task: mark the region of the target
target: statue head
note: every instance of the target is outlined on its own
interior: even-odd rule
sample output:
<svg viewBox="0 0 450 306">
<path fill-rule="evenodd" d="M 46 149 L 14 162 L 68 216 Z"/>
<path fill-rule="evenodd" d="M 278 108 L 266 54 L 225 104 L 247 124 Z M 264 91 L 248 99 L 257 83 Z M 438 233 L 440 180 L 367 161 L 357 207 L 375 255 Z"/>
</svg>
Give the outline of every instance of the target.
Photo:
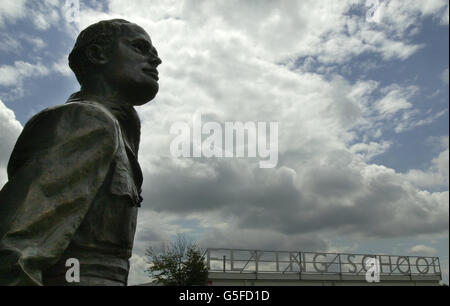
<svg viewBox="0 0 450 306">
<path fill-rule="evenodd" d="M 128 103 L 135 105 L 142 105 L 153 99 L 159 90 L 157 68 L 161 62 L 149 36 L 142 28 L 135 24 L 122 19 L 113 19 L 101 21 L 89 26 L 79 34 L 74 47 L 69 56 L 69 64 L 81 86 L 82 90 L 88 88 L 93 88 L 101 82 L 108 88 L 113 89 L 115 94 Z"/>
</svg>

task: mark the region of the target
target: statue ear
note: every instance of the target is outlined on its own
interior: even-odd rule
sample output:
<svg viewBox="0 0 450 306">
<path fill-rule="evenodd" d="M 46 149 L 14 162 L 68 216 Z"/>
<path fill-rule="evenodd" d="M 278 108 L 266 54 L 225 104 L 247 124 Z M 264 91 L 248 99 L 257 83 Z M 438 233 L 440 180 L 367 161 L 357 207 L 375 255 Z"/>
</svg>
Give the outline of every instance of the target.
<svg viewBox="0 0 450 306">
<path fill-rule="evenodd" d="M 85 54 L 88 60 L 94 64 L 97 65 L 102 65 L 107 63 L 108 59 L 104 51 L 104 48 L 100 45 L 96 44 L 92 44 L 85 48 Z"/>
</svg>

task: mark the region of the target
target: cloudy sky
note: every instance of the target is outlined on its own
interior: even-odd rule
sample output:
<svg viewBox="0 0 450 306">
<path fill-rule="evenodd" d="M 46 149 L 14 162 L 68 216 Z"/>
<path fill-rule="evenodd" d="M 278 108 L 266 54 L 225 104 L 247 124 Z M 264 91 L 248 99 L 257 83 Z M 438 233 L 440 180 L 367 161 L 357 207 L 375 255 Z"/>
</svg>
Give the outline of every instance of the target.
<svg viewBox="0 0 450 306">
<path fill-rule="evenodd" d="M 22 128 L 29 118 L 43 108 L 63 103 L 79 87 L 67 64 L 67 56 L 80 30 L 99 20 L 120 17 L 139 24 L 149 33 L 163 61 L 160 67 L 160 92 L 154 101 L 137 109 L 142 121 L 142 135 L 139 159 L 144 172 L 143 203 L 140 212 L 129 282 L 133 284 L 146 282 L 144 252 L 147 247 L 170 239 L 178 233 L 185 233 L 203 247 L 246 248 L 278 250 L 323 251 L 440 256 L 443 271 L 448 282 L 449 225 L 449 9 L 447 0 L 386 0 L 373 7 L 363 0 L 286 1 L 256 0 L 124 0 L 80 1 L 80 18 L 77 23 L 67 16 L 63 0 L 32 1 L 20 0 L 1 0 L 0 5 L 0 186 L 7 182 L 6 167 L 10 153 Z M 203 113 L 203 119 L 218 122 L 279 122 L 279 162 L 275 169 L 260 169 L 257 158 L 176 158 L 170 154 L 170 144 L 175 136 L 169 130 L 176 121 L 191 124 L 196 111 Z"/>
</svg>

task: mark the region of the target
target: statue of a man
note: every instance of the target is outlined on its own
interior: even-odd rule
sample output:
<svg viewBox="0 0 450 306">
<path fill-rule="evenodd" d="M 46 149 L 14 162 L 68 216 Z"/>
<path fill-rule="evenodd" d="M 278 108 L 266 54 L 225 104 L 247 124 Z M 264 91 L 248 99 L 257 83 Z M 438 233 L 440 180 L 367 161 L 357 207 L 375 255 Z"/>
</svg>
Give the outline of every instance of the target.
<svg viewBox="0 0 450 306">
<path fill-rule="evenodd" d="M 15 146 L 8 164 L 8 181 L 0 192 L 0 285 L 126 285 L 136 225 L 137 210 L 142 200 L 141 196 L 142 174 L 137 158 L 140 138 L 140 120 L 133 106 L 145 104 L 154 98 L 159 88 L 157 67 L 161 62 L 149 36 L 141 27 L 125 20 L 116 19 L 97 22 L 81 32 L 69 57 L 69 64 L 81 86 L 80 91 L 72 95 L 65 104 L 45 109 L 33 117 L 25 126 Z M 74 270 L 68 283 L 66 276 L 68 269 L 77 267 L 72 258 L 79 262 L 79 283 Z"/>
</svg>

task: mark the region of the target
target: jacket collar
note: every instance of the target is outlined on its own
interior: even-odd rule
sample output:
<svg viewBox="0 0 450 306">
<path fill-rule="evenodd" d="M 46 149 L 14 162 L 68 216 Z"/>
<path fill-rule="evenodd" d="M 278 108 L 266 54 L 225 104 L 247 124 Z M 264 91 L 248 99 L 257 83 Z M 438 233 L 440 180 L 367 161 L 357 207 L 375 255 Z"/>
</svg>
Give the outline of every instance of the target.
<svg viewBox="0 0 450 306">
<path fill-rule="evenodd" d="M 141 126 L 139 117 L 136 111 L 133 106 L 126 104 L 121 104 L 119 105 L 110 101 L 105 100 L 101 100 L 97 97 L 92 95 L 87 95 L 81 92 L 76 92 L 70 96 L 66 103 L 77 102 L 81 102 L 91 101 L 100 104 L 108 109 L 114 116 L 118 121 L 121 127 L 122 131 L 125 135 L 125 140 L 135 155 L 137 157 L 139 146 L 140 136 L 140 132 Z"/>
</svg>

